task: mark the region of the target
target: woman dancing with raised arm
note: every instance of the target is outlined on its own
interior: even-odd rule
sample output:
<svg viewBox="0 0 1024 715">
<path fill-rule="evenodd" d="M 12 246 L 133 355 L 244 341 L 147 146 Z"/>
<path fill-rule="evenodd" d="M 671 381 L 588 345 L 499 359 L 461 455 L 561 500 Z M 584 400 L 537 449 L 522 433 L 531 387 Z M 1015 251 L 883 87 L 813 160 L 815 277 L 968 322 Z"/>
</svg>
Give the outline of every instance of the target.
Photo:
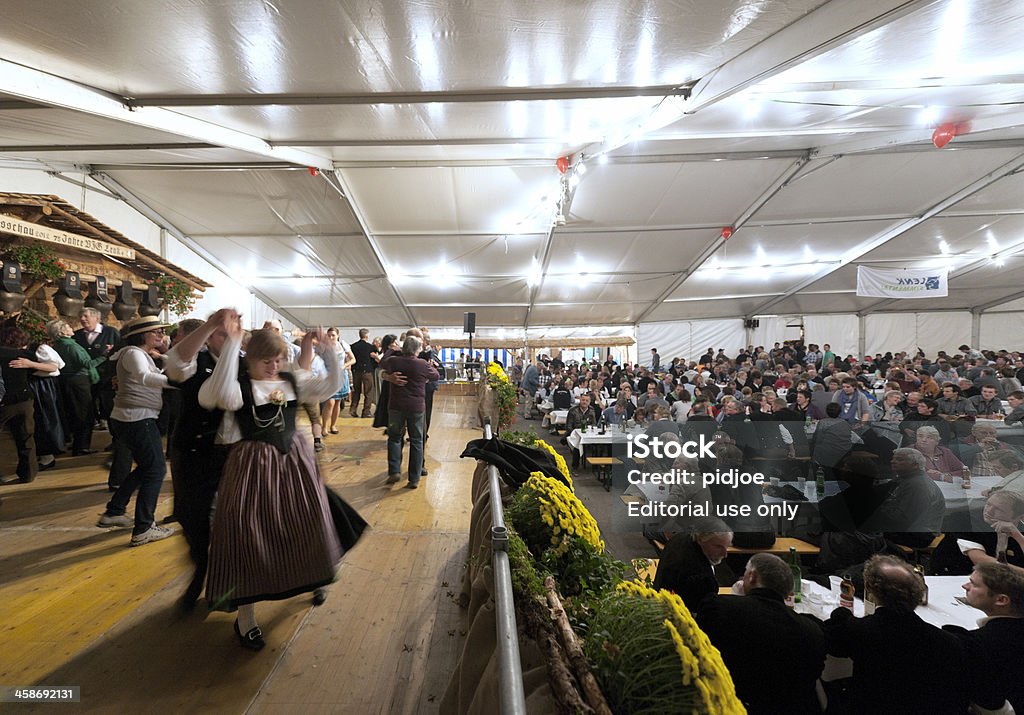
<svg viewBox="0 0 1024 715">
<path fill-rule="evenodd" d="M 271 330 L 254 331 L 246 352 L 248 374 L 239 378 L 237 360 L 221 360 L 199 394 L 200 405 L 208 409 L 223 409 L 222 442 L 236 442 L 228 458 L 218 492 L 217 507 L 212 530 L 207 595 L 211 610 L 239 610 L 234 630 L 242 646 L 256 651 L 266 645 L 255 617 L 255 602 L 284 599 L 321 588 L 333 581 L 342 550 L 330 513 L 325 489 L 311 445 L 295 429 L 295 414 L 300 403 L 319 403 L 334 394 L 340 386 L 340 364 L 333 344 L 326 342 L 322 329 L 308 332 L 303 340 L 299 364 L 308 364 L 315 337 L 328 373 L 318 378 L 303 370 L 295 374 L 279 371 L 288 361 L 288 349 L 283 339 Z M 242 328 L 237 321 L 229 327 L 225 354 L 236 354 L 242 339 Z"/>
</svg>

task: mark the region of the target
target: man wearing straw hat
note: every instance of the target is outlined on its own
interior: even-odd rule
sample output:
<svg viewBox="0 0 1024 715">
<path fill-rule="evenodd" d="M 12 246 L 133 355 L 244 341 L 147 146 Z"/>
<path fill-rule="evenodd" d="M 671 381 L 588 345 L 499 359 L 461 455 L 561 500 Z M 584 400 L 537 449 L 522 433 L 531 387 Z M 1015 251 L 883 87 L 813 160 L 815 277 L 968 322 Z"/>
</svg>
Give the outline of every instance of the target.
<svg viewBox="0 0 1024 715">
<path fill-rule="evenodd" d="M 136 466 L 114 493 L 97 525 L 103 528 L 134 527 L 129 546 L 138 546 L 170 536 L 174 532 L 155 524 L 155 510 L 166 468 L 163 446 L 157 421 L 162 405 L 162 390 L 168 387 L 168 379 L 156 366 L 150 353 L 162 345 L 165 328 L 170 327 L 155 316 L 144 316 L 125 323 L 121 335 L 124 346 L 111 359 L 116 362 L 117 391 L 109 422 L 113 438 L 131 454 Z M 136 489 L 135 520 L 126 515 L 127 505 Z"/>
</svg>

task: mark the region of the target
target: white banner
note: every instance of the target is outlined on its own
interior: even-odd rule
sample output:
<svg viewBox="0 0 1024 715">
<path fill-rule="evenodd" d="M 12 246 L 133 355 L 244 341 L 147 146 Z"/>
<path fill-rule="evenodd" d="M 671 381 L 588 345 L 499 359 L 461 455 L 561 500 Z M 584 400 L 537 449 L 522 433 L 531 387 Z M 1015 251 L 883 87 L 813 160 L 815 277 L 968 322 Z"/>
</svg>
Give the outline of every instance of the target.
<svg viewBox="0 0 1024 715">
<path fill-rule="evenodd" d="M 96 239 L 25 221 L 3 213 L 0 217 L 0 232 L 16 236 L 26 237 L 87 251 L 131 260 L 135 260 L 135 251 L 127 247 L 113 244 Z"/>
<path fill-rule="evenodd" d="M 948 293 L 948 272 L 947 268 L 935 269 L 881 269 L 858 266 L 856 295 L 866 297 L 915 298 L 946 297 Z"/>
</svg>

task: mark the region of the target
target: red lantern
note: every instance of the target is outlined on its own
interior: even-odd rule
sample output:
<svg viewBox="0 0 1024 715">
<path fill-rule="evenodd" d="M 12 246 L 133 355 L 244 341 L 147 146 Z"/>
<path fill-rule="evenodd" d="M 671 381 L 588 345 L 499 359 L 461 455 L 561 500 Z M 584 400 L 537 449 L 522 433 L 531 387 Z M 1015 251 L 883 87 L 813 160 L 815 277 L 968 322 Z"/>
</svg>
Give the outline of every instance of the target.
<svg viewBox="0 0 1024 715">
<path fill-rule="evenodd" d="M 569 166 L 569 156 L 561 156 L 556 161 L 556 166 L 560 174 L 565 174 Z"/>
<path fill-rule="evenodd" d="M 320 171 L 317 167 L 308 167 L 308 171 L 310 176 L 314 176 L 314 177 L 319 175 Z"/>
<path fill-rule="evenodd" d="M 726 226 L 721 229 L 721 236 L 724 240 L 728 240 L 731 236 L 733 232 L 733 228 L 730 226 Z"/>
<path fill-rule="evenodd" d="M 934 131 L 932 135 L 932 141 L 935 147 L 940 149 L 946 146 L 957 134 L 957 126 L 951 123 L 945 123 L 938 126 Z"/>
</svg>

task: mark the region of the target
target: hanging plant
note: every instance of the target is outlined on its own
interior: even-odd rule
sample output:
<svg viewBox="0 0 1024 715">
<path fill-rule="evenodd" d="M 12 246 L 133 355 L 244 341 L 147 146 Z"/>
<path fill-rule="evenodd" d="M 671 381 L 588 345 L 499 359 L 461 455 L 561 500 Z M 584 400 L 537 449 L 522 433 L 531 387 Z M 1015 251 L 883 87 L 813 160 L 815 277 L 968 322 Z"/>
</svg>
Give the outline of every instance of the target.
<svg viewBox="0 0 1024 715">
<path fill-rule="evenodd" d="M 35 311 L 25 308 L 19 314 L 17 320 L 17 326 L 26 332 L 29 336 L 29 344 L 35 344 L 44 342 L 48 340 L 48 336 L 46 330 L 47 317 Z"/>
<path fill-rule="evenodd" d="M 171 276 L 162 274 L 155 279 L 154 284 L 159 288 L 166 307 L 177 316 L 184 316 L 190 313 L 194 307 L 195 301 L 191 286 L 181 280 Z"/>
<path fill-rule="evenodd" d="M 59 259 L 56 253 L 45 245 L 39 244 L 35 245 L 16 245 L 5 250 L 3 255 L 6 260 L 12 260 L 17 262 L 21 265 L 23 273 L 32 273 L 37 279 L 49 282 L 56 281 L 64 275 L 66 267 Z"/>
</svg>

